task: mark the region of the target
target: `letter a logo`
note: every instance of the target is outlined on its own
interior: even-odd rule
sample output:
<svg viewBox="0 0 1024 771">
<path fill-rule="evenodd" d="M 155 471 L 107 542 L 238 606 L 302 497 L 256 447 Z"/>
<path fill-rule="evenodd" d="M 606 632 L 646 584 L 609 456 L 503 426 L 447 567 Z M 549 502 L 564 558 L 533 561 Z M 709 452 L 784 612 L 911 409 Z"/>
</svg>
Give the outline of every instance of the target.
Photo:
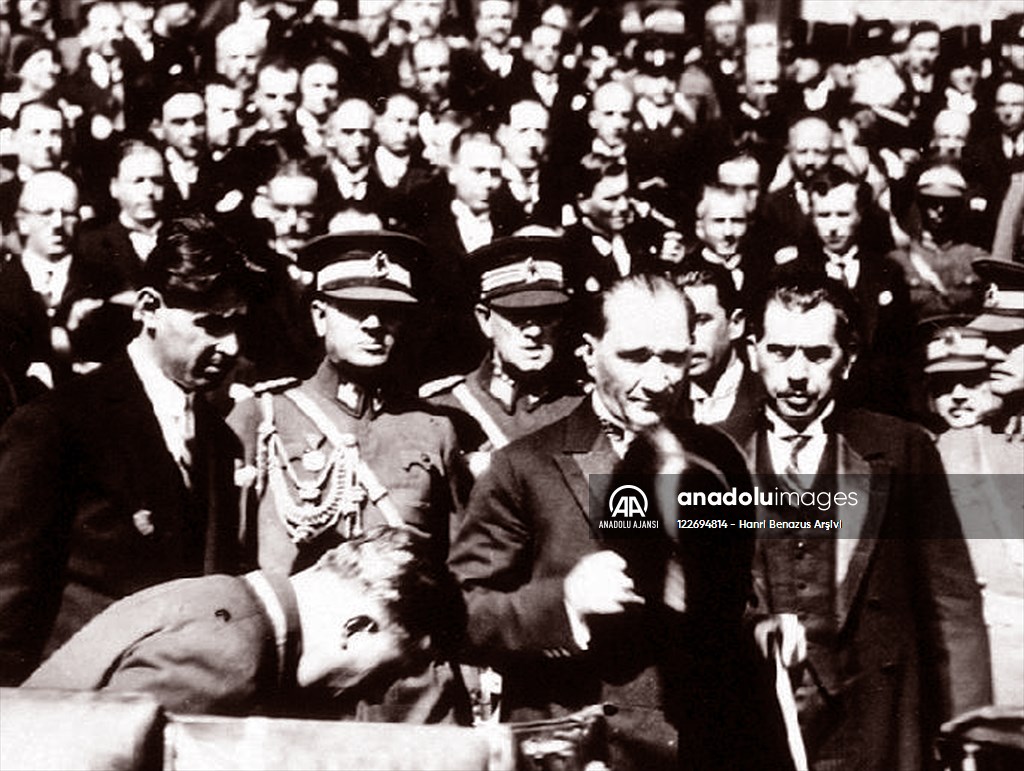
<svg viewBox="0 0 1024 771">
<path fill-rule="evenodd" d="M 632 518 L 636 516 L 646 518 L 648 503 L 647 497 L 643 490 L 633 485 L 622 485 L 614 490 L 609 497 L 608 506 L 612 518 L 619 516 L 626 518 Z"/>
</svg>

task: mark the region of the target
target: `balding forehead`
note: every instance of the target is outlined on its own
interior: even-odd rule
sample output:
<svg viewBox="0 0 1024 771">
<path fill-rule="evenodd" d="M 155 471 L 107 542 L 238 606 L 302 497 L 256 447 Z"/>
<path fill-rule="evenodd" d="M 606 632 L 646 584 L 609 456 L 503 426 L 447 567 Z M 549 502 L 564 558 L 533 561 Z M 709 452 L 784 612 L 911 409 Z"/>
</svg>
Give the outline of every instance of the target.
<svg viewBox="0 0 1024 771">
<path fill-rule="evenodd" d="M 965 113 L 953 110 L 942 110 L 935 118 L 933 125 L 933 130 L 937 133 L 953 133 L 966 135 L 969 131 L 970 127 L 970 117 Z"/>
<path fill-rule="evenodd" d="M 369 127 L 372 122 L 373 114 L 372 108 L 366 101 L 359 99 L 348 99 L 340 103 L 331 120 L 332 125 L 336 127 Z"/>
<path fill-rule="evenodd" d="M 1004 101 L 1012 99 L 1019 101 L 1024 99 L 1024 84 L 1010 81 L 1002 83 L 997 89 L 996 94 L 996 98 Z"/>
<path fill-rule="evenodd" d="M 38 121 L 44 114 L 48 114 L 59 123 L 63 124 L 63 114 L 59 108 L 54 105 L 43 102 L 31 102 L 24 105 L 18 113 L 18 125 L 20 126 L 26 122 L 34 119 Z"/>
<path fill-rule="evenodd" d="M 514 104 L 510 107 L 509 116 L 509 123 L 513 125 L 518 124 L 533 124 L 545 122 L 548 116 L 548 112 L 540 103 L 533 101 L 522 101 Z"/>
<path fill-rule="evenodd" d="M 18 203 L 23 207 L 31 207 L 35 202 L 50 203 L 56 202 L 77 205 L 78 197 L 78 187 L 72 179 L 58 172 L 40 172 L 31 176 L 25 183 Z"/>
<path fill-rule="evenodd" d="M 789 135 L 789 140 L 791 144 L 799 140 L 805 140 L 815 138 L 831 143 L 832 131 L 827 122 L 819 118 L 810 117 L 799 121 L 790 128 Z"/>
<path fill-rule="evenodd" d="M 613 82 L 604 84 L 595 91 L 593 98 L 593 103 L 594 109 L 601 110 L 613 105 L 626 104 L 632 104 L 633 96 L 629 89 L 618 83 Z"/>
</svg>

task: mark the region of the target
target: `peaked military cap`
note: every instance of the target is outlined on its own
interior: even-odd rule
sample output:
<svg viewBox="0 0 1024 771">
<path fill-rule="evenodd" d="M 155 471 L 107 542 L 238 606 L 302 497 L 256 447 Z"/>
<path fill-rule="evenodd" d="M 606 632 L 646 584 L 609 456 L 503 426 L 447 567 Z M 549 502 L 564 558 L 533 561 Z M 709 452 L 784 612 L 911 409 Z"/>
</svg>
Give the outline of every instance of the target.
<svg viewBox="0 0 1024 771">
<path fill-rule="evenodd" d="M 971 328 L 991 333 L 1016 332 L 1024 332 L 1024 265 L 1007 261 L 991 259 L 979 259 L 972 262 L 972 268 L 987 286 L 984 297 L 982 313 L 969 324 Z"/>
<path fill-rule="evenodd" d="M 499 239 L 473 252 L 468 259 L 476 266 L 480 277 L 480 301 L 495 307 L 520 308 L 554 306 L 566 303 L 570 300 L 565 280 L 565 245 L 561 238 L 545 236 L 518 236 Z"/>
<path fill-rule="evenodd" d="M 934 329 L 926 347 L 926 363 L 924 369 L 924 373 L 983 371 L 988 369 L 990 362 L 986 355 L 988 348 L 987 338 L 982 331 L 961 326 L 939 326 Z"/>
<path fill-rule="evenodd" d="M 426 256 L 426 246 L 419 240 L 407 235 L 383 231 L 355 231 L 348 233 L 322 236 L 309 242 L 299 253 L 299 267 L 314 274 L 315 289 L 319 293 L 333 298 L 349 300 L 415 304 L 417 300 L 413 292 L 413 275 L 417 264 Z"/>
</svg>

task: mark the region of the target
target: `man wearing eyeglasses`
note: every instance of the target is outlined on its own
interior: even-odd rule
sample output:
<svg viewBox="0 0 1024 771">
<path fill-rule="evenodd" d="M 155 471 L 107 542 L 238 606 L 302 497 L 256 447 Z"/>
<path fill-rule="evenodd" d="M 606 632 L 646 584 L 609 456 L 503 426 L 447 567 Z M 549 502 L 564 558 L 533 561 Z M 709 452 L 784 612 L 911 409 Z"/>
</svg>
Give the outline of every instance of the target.
<svg viewBox="0 0 1024 771">
<path fill-rule="evenodd" d="M 83 316 L 83 307 L 74 303 L 92 285 L 83 262 L 72 256 L 72 239 L 79 220 L 79 188 L 72 179 L 57 171 L 50 170 L 36 173 L 26 181 L 19 197 L 15 217 L 20 245 L 0 263 L 0 312 L 19 321 L 28 332 L 30 372 L 49 387 L 70 375 L 74 356 L 68 334 L 69 328 L 77 327 Z"/>
</svg>

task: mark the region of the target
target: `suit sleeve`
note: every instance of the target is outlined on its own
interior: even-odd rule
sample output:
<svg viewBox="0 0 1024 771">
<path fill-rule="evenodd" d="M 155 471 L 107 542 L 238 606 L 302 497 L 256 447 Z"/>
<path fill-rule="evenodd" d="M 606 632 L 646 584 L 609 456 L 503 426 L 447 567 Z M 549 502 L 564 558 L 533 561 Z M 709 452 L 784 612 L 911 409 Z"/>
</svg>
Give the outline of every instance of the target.
<svg viewBox="0 0 1024 771">
<path fill-rule="evenodd" d="M 267 673 L 261 672 L 262 650 L 254 645 L 262 641 L 264 629 L 251 616 L 233 620 L 226 611 L 218 611 L 222 616 L 200 619 L 164 629 L 140 639 L 124 653 L 100 690 L 145 692 L 151 694 L 168 710 L 186 713 L 245 714 L 251 710 L 260 691 L 260 686 Z"/>
<path fill-rule="evenodd" d="M 913 524 L 917 531 L 910 536 L 917 547 L 919 606 L 925 609 L 925 641 L 930 647 L 925 661 L 935 662 L 932 687 L 937 689 L 942 706 L 942 716 L 947 719 L 977 707 L 989 704 L 992 699 L 989 645 L 983 618 L 981 597 L 966 544 L 952 503 L 946 478 L 937 452 L 923 432 L 915 431 L 909 448 L 912 456 L 910 468 L 920 469 L 912 492 L 917 500 L 908 502 L 919 515 Z"/>
<path fill-rule="evenodd" d="M 68 467 L 69 456 L 57 417 L 52 410 L 37 402 L 15 413 L 0 430 L 0 685 L 18 685 L 37 665 L 57 614 L 61 597 L 72 521 L 68 489 L 71 471 Z"/>
<path fill-rule="evenodd" d="M 484 664 L 496 664 L 502 658 L 537 655 L 551 649 L 576 650 L 564 603 L 563 575 L 533 576 L 535 528 L 529 520 L 527 492 L 507 454 L 500 452 L 493 456 L 490 470 L 479 481 L 473 491 L 464 523 L 453 546 L 449 564 L 462 588 L 468 608 L 468 657 Z"/>
</svg>

